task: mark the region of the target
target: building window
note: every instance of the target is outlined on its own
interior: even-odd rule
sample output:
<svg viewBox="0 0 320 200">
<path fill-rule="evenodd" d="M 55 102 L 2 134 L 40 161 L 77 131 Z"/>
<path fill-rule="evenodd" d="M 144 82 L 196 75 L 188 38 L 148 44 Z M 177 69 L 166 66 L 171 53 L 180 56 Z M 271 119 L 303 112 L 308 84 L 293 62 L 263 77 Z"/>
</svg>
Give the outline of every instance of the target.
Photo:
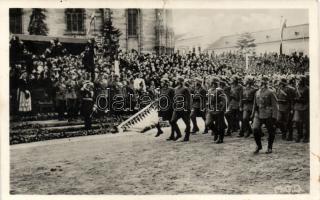
<svg viewBox="0 0 320 200">
<path fill-rule="evenodd" d="M 21 34 L 22 32 L 22 9 L 18 9 L 14 8 L 16 9 L 11 8 L 9 11 L 10 23 L 10 32 L 14 34 Z"/>
<path fill-rule="evenodd" d="M 67 32 L 74 33 L 84 33 L 85 31 L 85 10 L 83 9 L 66 9 L 65 13 L 67 29 Z"/>
<path fill-rule="evenodd" d="M 298 36 L 299 34 L 299 32 L 294 32 L 295 36 Z"/>
<path fill-rule="evenodd" d="M 269 39 L 271 37 L 268 35 L 266 35 L 266 38 Z"/>
<path fill-rule="evenodd" d="M 128 36 L 131 37 L 135 37 L 137 36 L 138 20 L 138 10 L 136 9 L 128 9 L 128 13 L 127 17 L 128 15 L 127 21 L 128 19 Z"/>
</svg>

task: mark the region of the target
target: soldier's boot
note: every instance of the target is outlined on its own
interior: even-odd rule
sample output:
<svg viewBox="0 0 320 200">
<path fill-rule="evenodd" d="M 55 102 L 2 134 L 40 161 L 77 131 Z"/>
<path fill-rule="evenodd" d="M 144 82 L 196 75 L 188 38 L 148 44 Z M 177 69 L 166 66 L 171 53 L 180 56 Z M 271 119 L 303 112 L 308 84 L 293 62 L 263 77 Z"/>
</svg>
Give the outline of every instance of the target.
<svg viewBox="0 0 320 200">
<path fill-rule="evenodd" d="M 215 133 L 214 136 L 214 140 L 213 138 L 214 142 L 217 142 L 219 138 L 218 133 Z"/>
<path fill-rule="evenodd" d="M 296 124 L 297 128 L 298 135 L 296 139 L 296 142 L 299 143 L 303 137 L 303 128 L 302 130 L 303 126 L 302 128 L 302 123 L 299 122 Z"/>
<path fill-rule="evenodd" d="M 257 146 L 254 152 L 252 153 L 254 154 L 258 154 L 259 152 L 262 148 L 262 146 Z"/>
<path fill-rule="evenodd" d="M 196 126 L 194 126 L 191 132 L 191 134 L 196 134 L 199 130 L 200 129 Z"/>
<path fill-rule="evenodd" d="M 236 137 L 244 137 L 244 133 L 242 129 L 241 129 L 238 136 Z"/>
<path fill-rule="evenodd" d="M 287 141 L 292 141 L 293 139 L 293 134 L 290 130 L 286 138 Z"/>
<path fill-rule="evenodd" d="M 217 142 L 217 144 L 219 144 L 223 143 L 224 135 L 224 130 L 220 130 L 219 133 L 219 138 Z"/>
<path fill-rule="evenodd" d="M 203 133 L 203 134 L 207 134 L 208 133 L 208 129 L 206 125 L 204 132 Z"/>
<path fill-rule="evenodd" d="M 308 133 L 305 133 L 303 137 L 303 141 L 304 143 L 308 143 L 309 141 L 309 137 Z"/>
<path fill-rule="evenodd" d="M 163 132 L 161 129 L 159 122 L 157 125 L 156 123 L 156 127 L 158 131 L 156 135 L 155 136 L 155 137 L 159 137 Z"/>
<path fill-rule="evenodd" d="M 228 127 L 227 131 L 225 135 L 226 136 L 231 136 L 232 131 L 230 131 L 232 130 Z"/>
<path fill-rule="evenodd" d="M 286 140 L 287 136 L 286 138 L 287 135 L 284 131 L 282 134 L 282 140 Z"/>
</svg>

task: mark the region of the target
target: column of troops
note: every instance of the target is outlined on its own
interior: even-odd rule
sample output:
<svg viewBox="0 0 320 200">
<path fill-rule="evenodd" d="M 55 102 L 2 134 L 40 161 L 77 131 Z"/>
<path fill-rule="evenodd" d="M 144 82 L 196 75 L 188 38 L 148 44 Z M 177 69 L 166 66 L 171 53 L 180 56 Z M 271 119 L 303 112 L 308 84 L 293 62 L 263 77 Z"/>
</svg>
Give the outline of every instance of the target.
<svg viewBox="0 0 320 200">
<path fill-rule="evenodd" d="M 263 76 L 258 79 L 251 76 L 246 76 L 241 79 L 238 75 L 234 75 L 230 78 L 225 76 L 211 76 L 206 79 L 196 78 L 192 80 L 187 80 L 182 77 L 177 77 L 175 89 L 170 87 L 171 84 L 169 79 L 164 76 L 161 80 L 161 87 L 159 91 L 159 115 L 160 119 L 169 121 L 171 128 L 171 136 L 166 140 L 171 140 L 175 141 L 182 137 L 177 121 L 181 118 L 186 126 L 184 139 L 182 141 L 189 141 L 190 134 L 195 134 L 200 131 L 197 122 L 197 117 L 201 117 L 205 123 L 205 128 L 202 134 L 207 134 L 210 129 L 216 143 L 223 143 L 225 136 L 229 136 L 236 132 L 240 135 L 237 136 L 249 138 L 252 133 L 257 146 L 254 152 L 255 155 L 262 149 L 261 138 L 264 134 L 263 127 L 265 127 L 268 133 L 268 145 L 266 153 L 272 153 L 273 142 L 274 142 L 276 130 L 280 130 L 283 140 L 300 142 L 302 141 L 307 143 L 309 140 L 309 75 L 278 77 L 271 78 Z M 157 127 L 158 131 L 156 137 L 163 133 L 158 123 Z M 294 139 L 294 133 L 296 133 L 296 137 Z M 191 131 L 191 123 L 193 126 Z"/>
</svg>

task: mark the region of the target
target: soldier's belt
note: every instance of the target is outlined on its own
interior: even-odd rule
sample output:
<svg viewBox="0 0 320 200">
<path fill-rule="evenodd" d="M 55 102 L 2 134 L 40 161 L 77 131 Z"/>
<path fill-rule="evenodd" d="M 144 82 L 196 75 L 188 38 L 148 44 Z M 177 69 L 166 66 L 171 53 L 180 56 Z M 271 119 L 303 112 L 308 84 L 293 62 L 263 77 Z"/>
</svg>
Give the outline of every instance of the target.
<svg viewBox="0 0 320 200">
<path fill-rule="evenodd" d="M 82 98 L 82 100 L 90 101 L 94 101 L 93 100 L 92 98 Z"/>
<path fill-rule="evenodd" d="M 278 99 L 277 102 L 283 104 L 289 104 L 288 100 L 286 100 Z"/>
</svg>

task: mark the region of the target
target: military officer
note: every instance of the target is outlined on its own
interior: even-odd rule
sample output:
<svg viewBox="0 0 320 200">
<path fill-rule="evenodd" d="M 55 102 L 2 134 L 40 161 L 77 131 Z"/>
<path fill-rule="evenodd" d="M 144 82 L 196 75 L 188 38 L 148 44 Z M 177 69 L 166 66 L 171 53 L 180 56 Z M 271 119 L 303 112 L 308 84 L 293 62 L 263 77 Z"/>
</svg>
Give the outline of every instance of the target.
<svg viewBox="0 0 320 200">
<path fill-rule="evenodd" d="M 281 131 L 282 135 L 282 139 L 284 140 L 289 139 L 287 140 L 292 140 L 292 126 L 290 130 L 288 130 L 288 128 L 288 123 L 290 119 L 290 116 L 293 112 L 293 108 L 294 90 L 293 88 L 288 86 L 286 78 L 282 77 L 279 82 L 278 88 L 276 90 L 276 97 L 278 105 L 277 118 L 277 122 Z M 288 136 L 287 133 L 288 131 L 290 131 L 289 132 Z"/>
<path fill-rule="evenodd" d="M 254 99 L 254 96 L 257 90 L 254 86 L 254 78 L 251 76 L 246 76 L 244 79 L 244 84 L 245 86 L 242 92 L 242 97 L 240 107 L 240 112 L 241 110 L 243 114 L 242 119 L 241 129 L 239 135 L 239 137 L 243 137 L 245 132 L 246 133 L 245 137 L 249 137 L 252 133 L 252 129 L 250 123 L 250 116 L 252 112 Z"/>
<path fill-rule="evenodd" d="M 194 134 L 199 131 L 196 118 L 198 117 L 202 117 L 202 118 L 205 122 L 205 109 L 206 91 L 202 86 L 202 79 L 198 78 L 195 79 L 195 83 L 194 90 L 192 96 L 192 103 L 191 120 L 193 124 L 193 129 L 191 133 L 195 133 Z M 204 133 L 207 133 L 207 129 L 206 127 Z"/>
<path fill-rule="evenodd" d="M 265 124 L 268 132 L 268 148 L 266 152 L 267 154 L 272 153 L 273 143 L 275 136 L 275 135 L 272 116 L 273 114 L 273 108 L 275 107 L 276 101 L 275 96 L 272 92 L 268 87 L 268 81 L 269 79 L 267 77 L 263 76 L 260 81 L 260 88 L 255 94 L 253 109 L 252 113 L 253 123 L 253 130 L 255 141 L 257 146 L 255 152 L 254 150 L 254 154 L 257 154 L 262 149 L 261 138 L 261 128 L 262 124 Z"/>
<path fill-rule="evenodd" d="M 304 125 L 308 124 L 308 120 L 309 116 L 308 117 L 309 101 L 309 89 L 307 86 L 307 80 L 305 76 L 301 76 L 298 81 L 297 84 L 295 92 L 294 107 L 294 115 L 293 120 L 296 124 L 298 135 L 296 139 L 296 142 L 300 142 L 302 138 L 304 143 L 309 141 L 309 132 L 307 128 L 304 134 L 303 126 Z"/>
<path fill-rule="evenodd" d="M 191 103 L 191 94 L 189 90 L 184 84 L 184 79 L 182 76 L 178 76 L 177 79 L 177 87 L 175 88 L 174 101 L 173 107 L 174 109 L 173 114 L 171 120 L 171 124 L 173 128 L 173 131 L 177 133 L 177 135 L 174 140 L 176 141 L 177 140 L 182 137 L 179 127 L 177 124 L 177 122 L 181 117 L 184 122 L 186 126 L 185 132 L 185 136 L 183 140 L 185 142 L 189 141 L 190 133 L 190 123 Z"/>
<path fill-rule="evenodd" d="M 206 127 L 211 128 L 214 134 L 214 141 L 219 144 L 223 143 L 224 135 L 224 131 L 226 127 L 226 125 L 224 119 L 224 115 L 227 108 L 227 97 L 223 89 L 219 87 L 219 80 L 216 76 L 211 79 L 211 85 L 208 91 L 208 100 L 206 118 Z"/>
<path fill-rule="evenodd" d="M 162 121 L 169 121 L 169 122 L 171 126 L 171 134 L 168 140 L 175 140 L 174 131 L 170 121 L 172 117 L 173 111 L 173 107 L 174 89 L 170 87 L 169 88 L 170 83 L 169 79 L 165 77 L 161 79 L 161 87 L 159 93 L 159 103 L 158 105 L 159 109 L 158 116 L 162 118 Z M 155 137 L 156 137 L 160 136 L 163 132 L 161 129 L 160 124 L 159 122 L 156 126 L 156 127 L 158 131 Z"/>
<path fill-rule="evenodd" d="M 232 132 L 238 131 L 240 127 L 239 122 L 240 124 L 240 104 L 242 97 L 242 92 L 243 88 L 242 87 L 239 83 L 239 76 L 235 75 L 234 74 L 231 78 L 231 86 L 229 98 L 230 101 L 228 110 L 229 110 L 228 114 L 227 115 L 230 120 L 228 120 L 228 126 L 227 135 L 230 136 Z"/>
</svg>

